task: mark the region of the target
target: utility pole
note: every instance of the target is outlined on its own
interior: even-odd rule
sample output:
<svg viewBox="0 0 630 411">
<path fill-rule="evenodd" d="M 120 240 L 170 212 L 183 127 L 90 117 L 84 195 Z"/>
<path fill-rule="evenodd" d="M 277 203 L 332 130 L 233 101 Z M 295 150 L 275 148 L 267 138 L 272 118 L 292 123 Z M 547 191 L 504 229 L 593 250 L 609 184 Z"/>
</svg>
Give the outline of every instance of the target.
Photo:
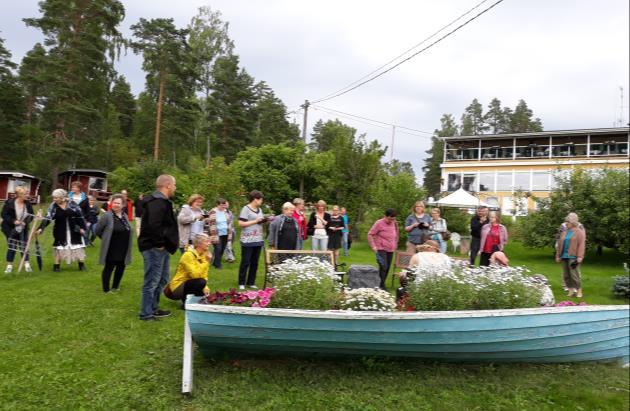
<svg viewBox="0 0 630 411">
<path fill-rule="evenodd" d="M 308 109 L 310 105 L 309 100 L 305 100 L 304 104 L 301 106 L 304 110 L 303 124 L 302 137 L 303 140 L 306 145 L 307 139 L 307 129 Z"/>
<path fill-rule="evenodd" d="M 304 104 L 301 106 L 304 110 L 303 125 L 302 134 L 302 138 L 304 142 L 304 143 L 306 147 L 307 139 L 307 128 L 308 112 L 308 108 L 310 104 L 308 100 L 305 100 Z M 299 184 L 299 197 L 303 199 L 304 199 L 304 178 L 303 175 L 300 179 Z"/>
<path fill-rule="evenodd" d="M 390 151 L 390 163 L 393 159 L 394 155 L 394 147 L 395 135 L 396 127 L 394 124 L 392 127 L 391 150 Z"/>
</svg>

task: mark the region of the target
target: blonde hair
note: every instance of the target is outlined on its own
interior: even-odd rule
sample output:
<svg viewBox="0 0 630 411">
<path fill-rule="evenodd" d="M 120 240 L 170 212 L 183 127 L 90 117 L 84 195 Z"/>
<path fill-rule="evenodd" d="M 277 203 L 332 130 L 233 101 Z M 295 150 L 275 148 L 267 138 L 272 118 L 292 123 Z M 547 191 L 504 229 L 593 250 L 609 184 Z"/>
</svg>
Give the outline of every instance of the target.
<svg viewBox="0 0 630 411">
<path fill-rule="evenodd" d="M 16 195 L 16 196 L 20 194 L 25 195 L 26 193 L 26 189 L 24 187 L 20 186 L 17 186 L 14 191 Z"/>
<path fill-rule="evenodd" d="M 286 210 L 291 208 L 295 208 L 295 205 L 293 203 L 289 202 L 285 202 L 282 207 L 282 210 Z"/>
<path fill-rule="evenodd" d="M 422 201 L 416 201 L 412 207 L 411 210 L 412 213 L 416 213 L 415 212 L 416 207 L 423 206 L 421 207 L 425 208 L 424 202 Z"/>
<path fill-rule="evenodd" d="M 433 211 L 437 212 L 440 216 L 441 214 L 441 210 L 439 208 L 435 207 L 431 209 L 431 213 L 435 212 Z"/>
<path fill-rule="evenodd" d="M 188 199 L 187 203 L 190 207 L 195 201 L 200 200 L 204 201 L 204 197 L 202 195 L 198 194 L 192 194 Z"/>
<path fill-rule="evenodd" d="M 496 221 L 499 225 L 501 222 L 501 217 L 499 212 L 495 211 L 491 211 L 488 215 L 488 219 L 489 218 L 493 216 L 496 218 Z"/>
<path fill-rule="evenodd" d="M 210 240 L 210 236 L 204 233 L 199 233 L 194 236 L 192 242 L 194 247 L 196 247 L 203 242 L 206 241 Z"/>
<path fill-rule="evenodd" d="M 320 207 L 324 207 L 325 208 L 327 204 L 326 203 L 324 200 L 319 200 L 316 204 L 316 208 Z"/>
<path fill-rule="evenodd" d="M 579 219 L 577 214 L 573 212 L 570 212 L 565 218 L 565 222 L 566 222 L 575 226 L 578 226 L 579 223 Z"/>
</svg>

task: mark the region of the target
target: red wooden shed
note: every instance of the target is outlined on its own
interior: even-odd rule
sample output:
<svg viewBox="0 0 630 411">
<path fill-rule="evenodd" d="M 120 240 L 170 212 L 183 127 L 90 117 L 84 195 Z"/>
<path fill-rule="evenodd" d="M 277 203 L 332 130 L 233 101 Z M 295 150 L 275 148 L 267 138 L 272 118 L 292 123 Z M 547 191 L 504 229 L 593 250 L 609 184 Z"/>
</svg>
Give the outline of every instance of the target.
<svg viewBox="0 0 630 411">
<path fill-rule="evenodd" d="M 99 201 L 107 201 L 111 195 L 111 191 L 108 190 L 107 177 L 107 172 L 101 170 L 87 169 L 69 169 L 58 174 L 58 186 L 70 192 L 72 182 L 77 181 L 82 182 L 82 191 L 88 195 L 92 195 Z"/>
<path fill-rule="evenodd" d="M 36 204 L 40 202 L 39 190 L 41 182 L 40 178 L 18 171 L 0 171 L 0 201 L 6 201 L 7 199 L 15 197 L 15 188 L 20 186 L 25 188 L 27 197 L 32 203 Z"/>
</svg>

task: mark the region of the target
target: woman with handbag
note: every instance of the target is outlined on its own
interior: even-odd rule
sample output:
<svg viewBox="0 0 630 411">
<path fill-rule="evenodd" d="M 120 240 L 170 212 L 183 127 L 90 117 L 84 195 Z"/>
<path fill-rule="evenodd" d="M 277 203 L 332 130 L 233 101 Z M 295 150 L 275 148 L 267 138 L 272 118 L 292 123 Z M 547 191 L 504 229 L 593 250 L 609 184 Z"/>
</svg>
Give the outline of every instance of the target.
<svg viewBox="0 0 630 411">
<path fill-rule="evenodd" d="M 439 249 L 440 253 L 445 254 L 447 250 L 447 242 L 450 237 L 450 233 L 447 228 L 447 223 L 445 219 L 441 218 L 441 213 L 439 208 L 433 208 L 431 211 L 431 221 L 430 225 L 431 229 L 431 238 L 436 241 L 439 245 Z"/>
<path fill-rule="evenodd" d="M 125 267 L 131 263 L 131 254 L 132 232 L 130 223 L 126 213 L 123 212 L 123 195 L 119 194 L 113 195 L 110 203 L 111 207 L 98 221 L 94 230 L 95 234 L 101 238 L 99 263 L 104 266 L 101 276 L 103 293 L 118 292 Z M 113 283 L 110 288 L 110 279 L 113 271 L 114 275 Z"/>
<path fill-rule="evenodd" d="M 410 215 L 405 219 L 404 229 L 408 236 L 408 240 L 406 244 L 406 251 L 409 253 L 415 253 L 416 247 L 425 241 L 430 229 L 431 217 L 425 214 L 425 204 L 421 201 L 416 201 L 413 206 Z"/>
</svg>

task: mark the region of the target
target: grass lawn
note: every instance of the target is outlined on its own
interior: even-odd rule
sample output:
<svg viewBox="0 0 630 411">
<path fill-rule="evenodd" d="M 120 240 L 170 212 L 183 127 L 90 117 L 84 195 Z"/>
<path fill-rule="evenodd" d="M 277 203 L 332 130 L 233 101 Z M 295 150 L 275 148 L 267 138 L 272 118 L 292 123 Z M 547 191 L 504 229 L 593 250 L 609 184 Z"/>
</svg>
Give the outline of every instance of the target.
<svg viewBox="0 0 630 411">
<path fill-rule="evenodd" d="M 180 393 L 182 343 L 184 314 L 174 302 L 163 299 L 162 307 L 174 311 L 173 316 L 157 322 L 142 322 L 137 319 L 142 279 L 142 259 L 134 245 L 134 262 L 127 268 L 120 293 L 104 295 L 100 289 L 100 266 L 96 265 L 98 249 L 90 247 L 86 273 L 64 265 L 61 273 L 53 273 L 51 254 L 45 255 L 44 270 L 26 274 L 0 274 L 0 408 L 7 409 L 183 409 L 189 410 L 268 409 L 315 410 L 319 409 L 378 410 L 388 409 L 441 410 L 475 409 L 588 410 L 595 409 L 626 410 L 630 407 L 628 371 L 614 364 L 506 365 L 468 365 L 429 363 L 411 360 L 365 359 L 342 361 L 284 359 L 270 360 L 207 360 L 197 354 L 195 358 L 194 397 L 182 397 Z M 583 270 L 585 302 L 601 304 L 627 304 L 625 300 L 614 299 L 610 291 L 612 276 L 622 274 L 621 255 L 608 251 L 601 257 L 588 256 Z M 523 264 L 549 277 L 559 301 L 563 300 L 560 285 L 560 267 L 553 262 L 551 250 L 528 250 L 516 243 L 506 250 L 513 264 Z M 226 265 L 222 271 L 212 270 L 209 279 L 211 288 L 226 289 L 236 285 L 237 264 Z M 374 263 L 374 258 L 365 244 L 355 243 L 346 263 Z M 50 250 L 50 228 L 45 234 L 41 245 Z M 6 243 L 1 241 L 0 255 L 4 255 Z M 263 285 L 261 268 L 258 284 Z M 171 260 L 173 269 L 177 258 Z"/>
</svg>

